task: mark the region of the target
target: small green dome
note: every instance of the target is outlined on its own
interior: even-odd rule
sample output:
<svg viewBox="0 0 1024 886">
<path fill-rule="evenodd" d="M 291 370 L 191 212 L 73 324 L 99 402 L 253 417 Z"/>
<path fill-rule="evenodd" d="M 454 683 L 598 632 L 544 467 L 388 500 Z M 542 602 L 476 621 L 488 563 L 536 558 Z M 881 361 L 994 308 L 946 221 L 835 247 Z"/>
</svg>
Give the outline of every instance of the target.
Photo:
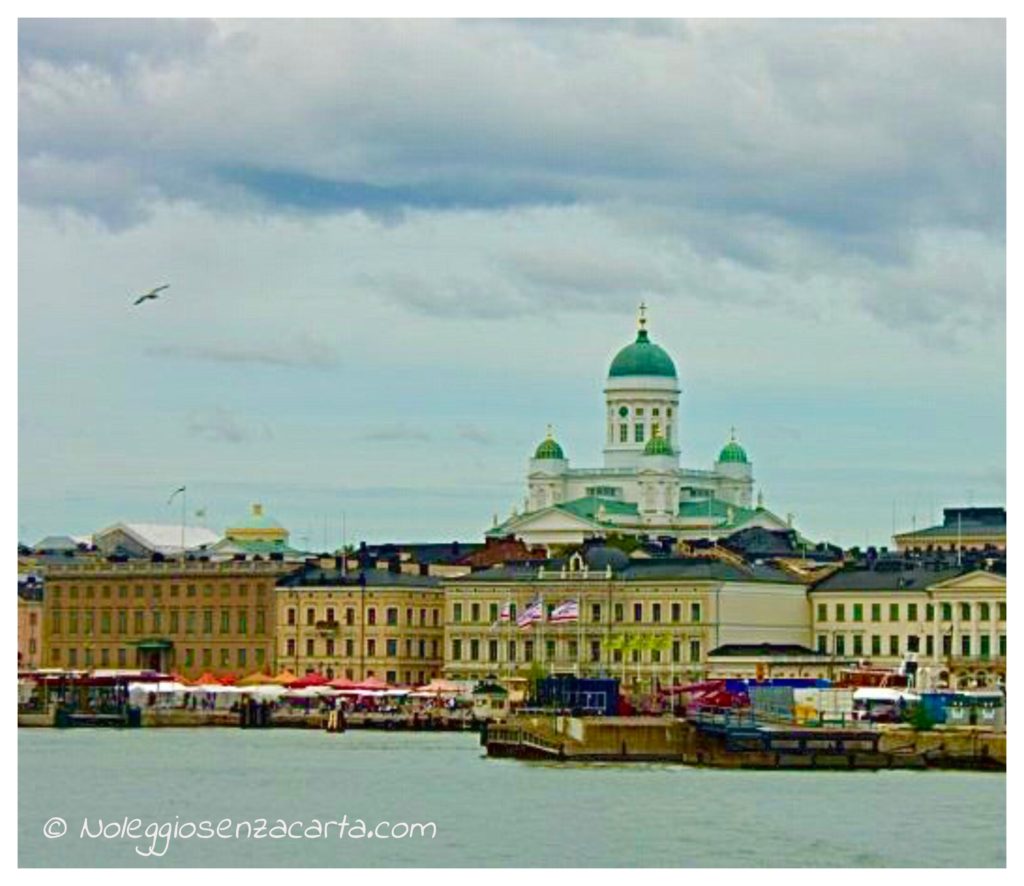
<svg viewBox="0 0 1024 886">
<path fill-rule="evenodd" d="M 733 439 L 724 446 L 719 455 L 718 461 L 726 463 L 748 463 L 747 454 L 741 445 Z"/>
<path fill-rule="evenodd" d="M 658 435 L 652 437 L 645 446 L 643 455 L 658 456 L 662 456 L 666 455 L 671 456 L 675 454 L 668 440 Z"/>
<path fill-rule="evenodd" d="M 549 431 L 547 438 L 539 444 L 535 452 L 534 459 L 565 459 L 564 452 L 558 443 L 554 439 Z"/>
<path fill-rule="evenodd" d="M 638 332 L 636 341 L 620 350 L 611 363 L 609 377 L 636 376 L 656 376 L 677 378 L 676 368 L 669 354 L 661 347 L 651 342 L 646 329 L 642 328 Z"/>
</svg>

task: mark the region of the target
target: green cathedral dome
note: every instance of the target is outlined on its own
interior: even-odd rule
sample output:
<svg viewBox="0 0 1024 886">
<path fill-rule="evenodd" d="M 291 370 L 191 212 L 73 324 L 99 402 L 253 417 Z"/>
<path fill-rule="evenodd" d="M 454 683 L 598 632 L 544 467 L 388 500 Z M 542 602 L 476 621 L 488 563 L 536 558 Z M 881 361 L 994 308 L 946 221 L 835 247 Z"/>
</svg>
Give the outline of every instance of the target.
<svg viewBox="0 0 1024 886">
<path fill-rule="evenodd" d="M 565 459 L 564 453 L 560 445 L 554 439 L 549 431 L 547 438 L 539 444 L 535 452 L 534 459 Z"/>
<path fill-rule="evenodd" d="M 747 454 L 741 445 L 733 438 L 724 446 L 719 455 L 718 461 L 728 463 L 748 463 Z"/>
<path fill-rule="evenodd" d="M 609 372 L 609 377 L 636 376 L 657 376 L 673 378 L 677 377 L 676 369 L 672 359 L 664 349 L 650 341 L 646 328 L 640 328 L 635 342 L 621 349 L 612 361 Z"/>
<path fill-rule="evenodd" d="M 649 440 L 644 449 L 644 455 L 659 456 L 666 455 L 671 456 L 675 454 L 668 440 L 663 437 L 656 435 Z"/>
</svg>

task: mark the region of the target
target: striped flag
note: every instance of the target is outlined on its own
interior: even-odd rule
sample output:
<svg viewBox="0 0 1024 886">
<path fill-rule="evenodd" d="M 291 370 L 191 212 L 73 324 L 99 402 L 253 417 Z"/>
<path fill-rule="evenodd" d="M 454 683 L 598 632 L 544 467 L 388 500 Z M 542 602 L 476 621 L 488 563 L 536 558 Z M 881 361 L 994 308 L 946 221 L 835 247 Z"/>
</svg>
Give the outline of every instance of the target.
<svg viewBox="0 0 1024 886">
<path fill-rule="evenodd" d="M 533 622 L 543 620 L 543 611 L 541 601 L 536 599 L 526 607 L 517 619 L 517 626 L 521 628 L 529 627 Z"/>
<path fill-rule="evenodd" d="M 492 629 L 496 629 L 505 624 L 509 623 L 511 620 L 511 602 L 506 602 L 500 611 L 498 619 L 491 625 Z"/>
<path fill-rule="evenodd" d="M 579 620 L 579 613 L 578 602 L 575 600 L 567 600 L 556 606 L 549 616 L 549 621 L 553 623 L 562 623 Z"/>
</svg>

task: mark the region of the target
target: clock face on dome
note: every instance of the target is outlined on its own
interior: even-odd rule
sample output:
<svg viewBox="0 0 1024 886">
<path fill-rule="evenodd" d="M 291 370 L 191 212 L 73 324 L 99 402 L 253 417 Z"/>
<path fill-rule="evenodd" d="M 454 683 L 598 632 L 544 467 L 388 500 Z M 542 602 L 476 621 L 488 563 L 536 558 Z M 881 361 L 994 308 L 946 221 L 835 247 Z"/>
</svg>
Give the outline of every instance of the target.
<svg viewBox="0 0 1024 886">
<path fill-rule="evenodd" d="M 619 410 L 619 415 L 624 418 L 628 415 L 629 410 L 626 406 L 622 406 Z"/>
</svg>

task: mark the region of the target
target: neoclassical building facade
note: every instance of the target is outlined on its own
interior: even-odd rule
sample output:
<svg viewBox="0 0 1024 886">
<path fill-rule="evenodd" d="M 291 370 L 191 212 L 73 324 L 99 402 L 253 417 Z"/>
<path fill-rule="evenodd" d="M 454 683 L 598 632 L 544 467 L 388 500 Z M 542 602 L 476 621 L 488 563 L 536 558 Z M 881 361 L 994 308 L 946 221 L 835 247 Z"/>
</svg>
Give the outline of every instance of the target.
<svg viewBox="0 0 1024 886">
<path fill-rule="evenodd" d="M 589 538 L 618 534 L 689 539 L 723 536 L 747 527 L 786 528 L 788 524 L 764 508 L 759 496 L 755 505 L 753 465 L 733 433 L 710 468 L 683 467 L 680 462 L 680 385 L 675 363 L 666 350 L 651 340 L 643 304 L 635 340 L 621 349 L 611 362 L 605 383 L 603 467 L 574 467 L 550 429 L 529 461 L 527 477 L 528 493 L 523 514 L 514 511 L 506 521 L 494 525 L 488 535 L 521 537 L 527 544 L 573 544 Z"/>
</svg>

